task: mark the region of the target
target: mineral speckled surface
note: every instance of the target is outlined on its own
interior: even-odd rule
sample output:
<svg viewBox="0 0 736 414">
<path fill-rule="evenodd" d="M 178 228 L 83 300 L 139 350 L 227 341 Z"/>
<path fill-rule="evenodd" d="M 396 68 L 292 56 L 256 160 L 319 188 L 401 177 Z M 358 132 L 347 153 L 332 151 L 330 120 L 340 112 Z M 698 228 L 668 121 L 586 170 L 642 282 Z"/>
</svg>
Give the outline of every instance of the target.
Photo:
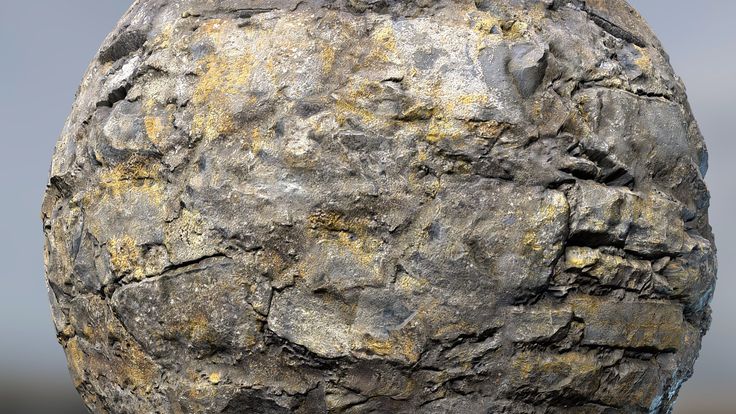
<svg viewBox="0 0 736 414">
<path fill-rule="evenodd" d="M 660 44 L 640 17 L 624 0 L 488 0 L 480 1 L 306 0 L 136 1 L 92 62 L 56 149 L 43 208 L 47 275 L 54 322 L 76 386 L 94 413 L 592 413 L 668 413 L 681 386 L 689 376 L 709 322 L 709 303 L 715 280 L 715 249 L 707 218 L 706 150 L 679 79 L 674 75 Z"/>
</svg>

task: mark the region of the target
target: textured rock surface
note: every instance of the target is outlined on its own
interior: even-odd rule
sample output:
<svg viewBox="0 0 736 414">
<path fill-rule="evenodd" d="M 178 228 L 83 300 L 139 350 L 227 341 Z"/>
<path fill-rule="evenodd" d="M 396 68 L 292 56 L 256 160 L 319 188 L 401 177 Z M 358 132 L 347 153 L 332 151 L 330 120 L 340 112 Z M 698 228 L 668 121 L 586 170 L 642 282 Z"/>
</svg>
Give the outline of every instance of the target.
<svg viewBox="0 0 736 414">
<path fill-rule="evenodd" d="M 148 0 L 135 3 L 93 61 L 56 150 L 43 208 L 47 272 L 53 316 L 76 385 L 90 409 L 98 413 L 600 413 L 669 412 L 683 382 L 689 377 L 709 320 L 709 303 L 715 281 L 715 249 L 707 220 L 706 151 L 680 81 L 674 74 L 660 45 L 637 13 L 622 0 L 388 1 Z"/>
</svg>

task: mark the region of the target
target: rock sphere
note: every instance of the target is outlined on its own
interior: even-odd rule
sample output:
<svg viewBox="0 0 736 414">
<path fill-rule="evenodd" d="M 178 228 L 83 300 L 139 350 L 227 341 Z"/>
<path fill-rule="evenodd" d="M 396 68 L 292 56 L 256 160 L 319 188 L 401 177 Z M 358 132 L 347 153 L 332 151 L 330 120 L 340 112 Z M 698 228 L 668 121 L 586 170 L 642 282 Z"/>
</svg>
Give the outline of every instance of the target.
<svg viewBox="0 0 736 414">
<path fill-rule="evenodd" d="M 179 0 L 148 0 L 135 3 L 103 45 L 84 78 L 75 104 L 56 149 L 43 208 L 47 276 L 54 322 L 77 389 L 94 413 L 665 413 L 671 411 L 681 385 L 689 377 L 709 320 L 709 304 L 715 281 L 715 249 L 707 218 L 708 194 L 703 179 L 708 164 L 704 143 L 688 105 L 682 83 L 674 74 L 662 47 L 638 14 L 624 0 L 412 0 Z"/>
</svg>

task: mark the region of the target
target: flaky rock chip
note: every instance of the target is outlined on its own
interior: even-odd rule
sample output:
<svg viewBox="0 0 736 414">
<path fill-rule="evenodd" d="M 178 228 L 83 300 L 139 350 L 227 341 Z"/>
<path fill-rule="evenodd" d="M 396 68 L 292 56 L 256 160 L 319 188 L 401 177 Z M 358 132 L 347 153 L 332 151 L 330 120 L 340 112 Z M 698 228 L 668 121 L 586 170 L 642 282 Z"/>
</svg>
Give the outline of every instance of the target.
<svg viewBox="0 0 736 414">
<path fill-rule="evenodd" d="M 671 411 L 681 385 L 690 375 L 707 325 L 716 269 L 713 237 L 707 221 L 706 150 L 679 79 L 674 74 L 662 47 L 639 15 L 624 0 L 459 0 L 223 0 L 137 1 L 106 40 L 86 74 L 55 153 L 43 209 L 47 275 L 54 322 L 75 383 L 89 409 L 96 413 L 661 413 Z"/>
</svg>

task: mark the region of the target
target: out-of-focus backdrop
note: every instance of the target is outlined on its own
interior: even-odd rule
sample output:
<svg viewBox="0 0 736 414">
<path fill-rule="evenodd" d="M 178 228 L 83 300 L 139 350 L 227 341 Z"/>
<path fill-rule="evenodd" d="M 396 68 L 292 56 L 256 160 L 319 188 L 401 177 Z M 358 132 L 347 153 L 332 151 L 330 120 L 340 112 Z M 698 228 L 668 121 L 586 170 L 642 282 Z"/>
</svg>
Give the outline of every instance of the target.
<svg viewBox="0 0 736 414">
<path fill-rule="evenodd" d="M 0 208 L 0 413 L 63 414 L 86 413 L 69 377 L 63 352 L 57 343 L 51 321 L 43 275 L 42 234 L 39 213 L 53 147 L 64 123 L 83 73 L 102 41 L 131 3 L 127 0 L 2 0 L 0 11 Z M 676 70 L 688 87 L 690 101 L 707 142 L 710 154 L 710 169 L 707 179 L 712 195 L 711 222 L 715 230 L 719 252 L 719 281 L 713 305 L 713 324 L 704 344 L 694 377 L 684 386 L 675 414 L 723 414 L 736 412 L 736 300 L 732 299 L 736 286 L 736 146 L 736 45 L 736 0 L 629 0 L 646 18 L 662 41 Z"/>
</svg>

